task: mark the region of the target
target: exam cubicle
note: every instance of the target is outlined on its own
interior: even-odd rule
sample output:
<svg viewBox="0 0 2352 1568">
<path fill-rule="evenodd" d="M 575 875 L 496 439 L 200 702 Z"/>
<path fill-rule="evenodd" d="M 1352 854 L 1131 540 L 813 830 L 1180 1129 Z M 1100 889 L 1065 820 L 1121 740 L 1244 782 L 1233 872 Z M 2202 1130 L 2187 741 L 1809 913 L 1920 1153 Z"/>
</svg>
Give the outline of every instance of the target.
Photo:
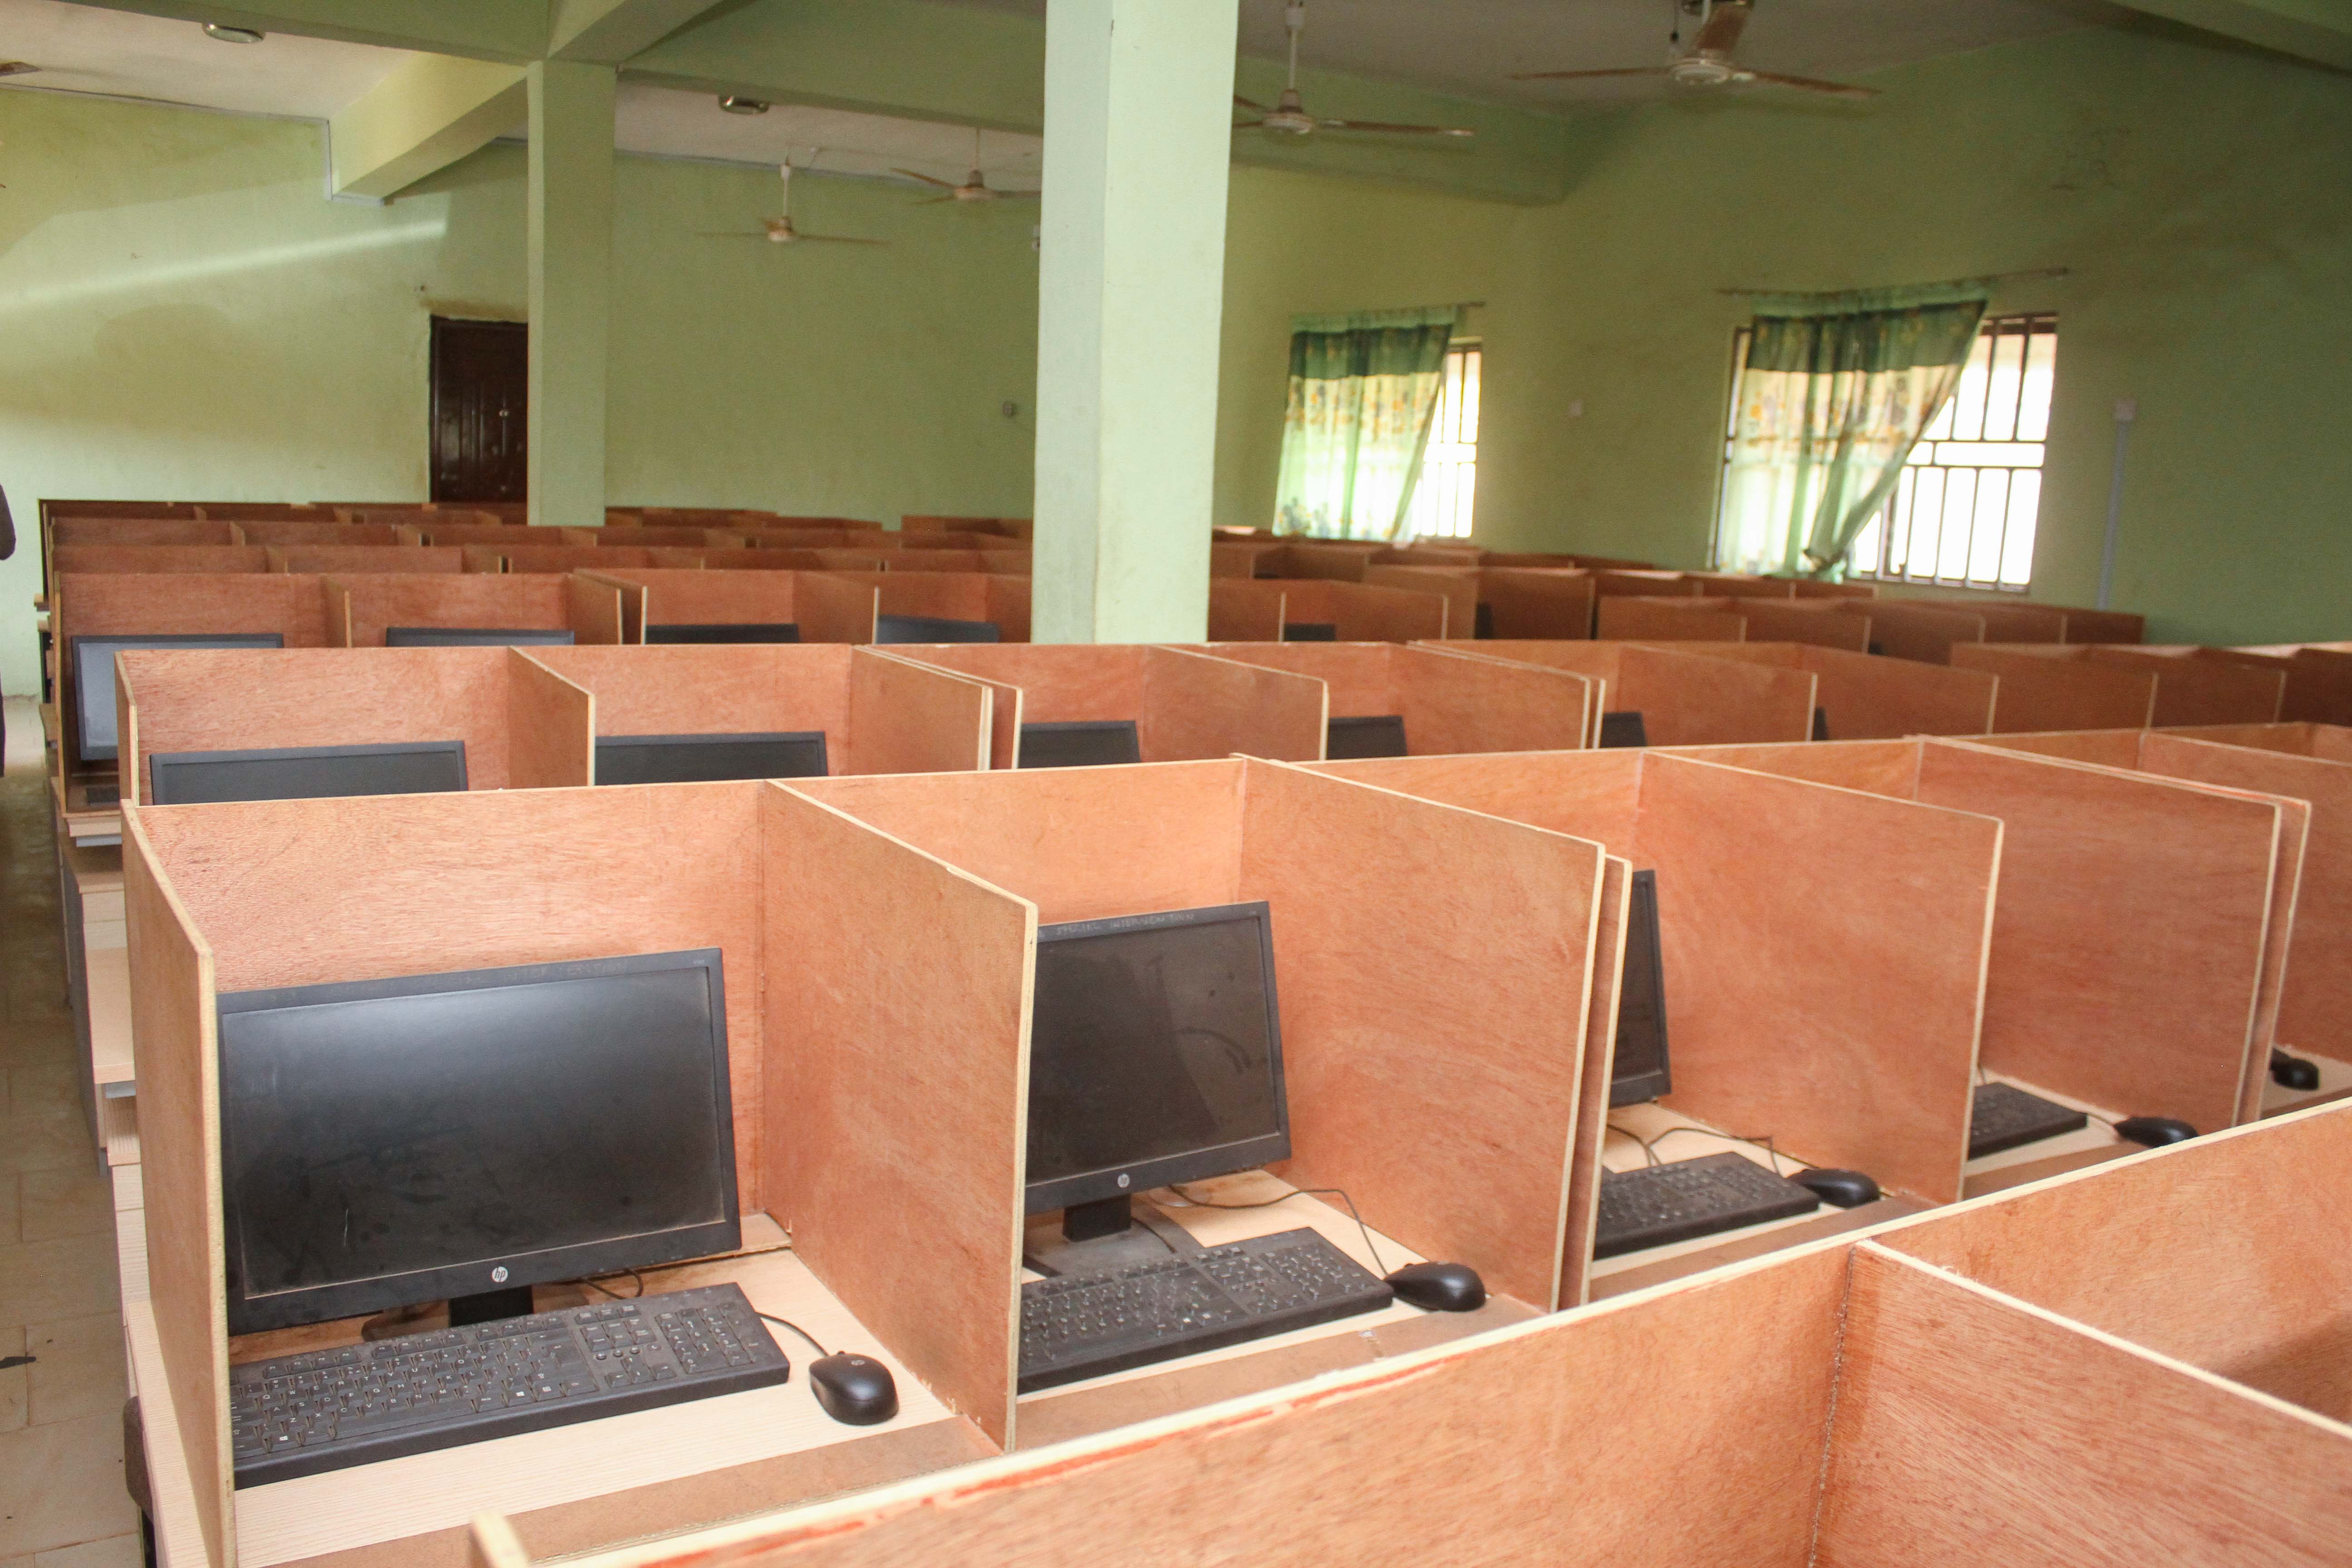
<svg viewBox="0 0 2352 1568">
<path fill-rule="evenodd" d="M 1955 647 L 1948 661 L 1964 668 L 1993 668 L 1999 673 L 2021 668 L 2021 659 L 2039 659 L 2056 673 L 2050 684 L 2071 680 L 2086 688 L 2113 689 L 2116 673 L 2153 677 L 2153 703 L 2146 721 L 2160 727 L 2204 724 L 2267 723 L 2280 720 L 2288 683 L 2290 661 L 2244 658 L 2191 647 L 2158 647 L 2137 645 L 1988 644 L 1984 647 Z M 2104 728 L 2087 720 L 2056 725 L 2023 722 L 2019 716 L 2002 712 L 1997 728 L 2012 732 L 2039 728 Z M 2139 721 L 2126 719 L 2107 723 Z"/>
<path fill-rule="evenodd" d="M 1467 634 L 1473 627 L 1450 628 L 1449 607 L 1444 594 L 1329 579 L 1250 579 L 1213 577 L 1210 580 L 1207 625 L 1210 642 L 1276 642 L 1300 640 L 1354 642 L 1406 642 L 1445 637 L 1451 628 Z"/>
<path fill-rule="evenodd" d="M 1610 715 L 1640 713 L 1646 744 L 1682 745 L 1805 740 L 1812 733 L 1817 679 L 1809 670 L 1739 664 L 1662 646 L 1587 640 L 1446 640 L 1430 646 L 1475 657 L 1569 670 L 1597 682 L 1595 743 L 1604 742 L 1603 724 Z"/>
<path fill-rule="evenodd" d="M 1991 732 L 2000 678 L 1984 671 L 1880 658 L 1800 642 L 1751 641 L 1678 644 L 1675 650 L 1739 662 L 1806 671 L 1816 677 L 1816 740 L 1893 739 L 1916 734 L 1979 735 Z"/>
<path fill-rule="evenodd" d="M 1327 755 L 1376 753 L 1348 750 L 1350 740 L 1380 746 L 1399 746 L 1406 755 L 1575 749 L 1589 742 L 1597 711 L 1597 682 L 1568 671 L 1481 659 L 1435 647 L 1389 643 L 1244 642 L 1189 645 L 1190 651 L 1320 680 L 1328 688 Z"/>
<path fill-rule="evenodd" d="M 623 544 L 584 545 L 558 543 L 524 544 L 500 543 L 471 543 L 462 547 L 463 570 L 477 573 L 558 574 L 585 569 L 643 568 L 661 563 L 653 547 Z M 698 564 L 700 553 L 698 546 L 689 552 Z"/>
<path fill-rule="evenodd" d="M 267 547 L 229 545 L 71 544 L 56 546 L 49 553 L 49 570 L 58 574 L 133 574 L 155 573 L 260 573 L 273 570 Z"/>
<path fill-rule="evenodd" d="M 463 555 L 459 549 L 406 544 L 333 543 L 274 543 L 266 546 L 269 571 L 325 575 L 332 574 L 454 573 L 466 569 Z"/>
<path fill-rule="evenodd" d="M 714 570 L 659 565 L 635 570 L 618 563 L 609 566 L 600 564 L 586 574 L 592 580 L 614 585 L 621 593 L 622 643 L 762 635 L 774 640 L 810 643 L 856 643 L 872 641 L 875 595 L 871 588 L 825 573 L 769 570 Z"/>
<path fill-rule="evenodd" d="M 1026 644 L 1030 639 L 1032 586 L 1025 575 L 960 572 L 885 571 L 877 572 L 837 572 L 804 574 L 809 580 L 826 579 L 825 588 L 853 589 L 870 599 L 870 610 L 858 613 L 860 633 L 849 640 L 869 642 L 909 640 L 912 635 L 894 636 L 883 617 L 957 622 L 993 628 L 992 642 Z"/>
<path fill-rule="evenodd" d="M 368 574 L 322 578 L 330 646 L 355 647 L 384 647 L 387 628 L 395 626 L 457 630 L 568 632 L 577 644 L 618 644 L 622 634 L 619 588 L 579 574 L 452 573 L 418 574 Z"/>
</svg>

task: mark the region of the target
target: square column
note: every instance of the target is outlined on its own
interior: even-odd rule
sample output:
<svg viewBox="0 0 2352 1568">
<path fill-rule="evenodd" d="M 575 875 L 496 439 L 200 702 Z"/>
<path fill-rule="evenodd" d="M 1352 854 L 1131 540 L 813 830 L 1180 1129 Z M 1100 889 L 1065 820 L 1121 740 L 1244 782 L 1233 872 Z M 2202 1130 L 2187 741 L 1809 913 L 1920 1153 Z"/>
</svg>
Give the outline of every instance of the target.
<svg viewBox="0 0 2352 1568">
<path fill-rule="evenodd" d="M 529 521 L 535 525 L 602 526 L 605 503 L 606 385 L 614 211 L 614 120 L 616 71 L 610 66 L 543 59 L 529 65 L 528 250 L 530 335 L 528 447 Z"/>
</svg>

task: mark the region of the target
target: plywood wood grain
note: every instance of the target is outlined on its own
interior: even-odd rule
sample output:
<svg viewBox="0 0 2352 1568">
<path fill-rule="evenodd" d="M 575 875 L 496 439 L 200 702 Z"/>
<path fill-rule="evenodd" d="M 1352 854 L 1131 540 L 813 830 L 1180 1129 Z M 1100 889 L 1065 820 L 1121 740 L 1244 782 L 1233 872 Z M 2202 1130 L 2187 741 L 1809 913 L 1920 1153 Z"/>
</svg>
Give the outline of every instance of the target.
<svg viewBox="0 0 2352 1568">
<path fill-rule="evenodd" d="M 401 544 L 316 544 L 268 545 L 268 571 L 282 573 L 344 575 L 374 573 L 434 573 L 457 572 L 466 569 L 464 552 L 452 548 L 435 548 Z"/>
<path fill-rule="evenodd" d="M 1880 654 L 1936 664 L 1948 663 L 1952 646 L 1987 641 L 1983 617 L 1969 611 L 1910 601 L 1874 598 L 1866 601 L 1839 600 L 1838 613 L 1866 616 L 1871 623 L 1871 637 Z"/>
<path fill-rule="evenodd" d="M 1310 762 L 1322 757 L 1327 708 L 1324 682 L 1310 677 L 1186 650 L 1153 647 L 1138 650 L 1143 700 L 1139 724 L 1139 752 L 1146 762 L 1202 760 L 1240 754 L 1279 760 Z"/>
<path fill-rule="evenodd" d="M 1802 665 L 1818 678 L 1816 700 L 1822 712 L 1830 740 L 1893 739 L 1915 734 L 1981 735 L 1992 731 L 1998 679 L 1985 671 L 1921 665 L 1917 661 L 1880 658 L 1823 647 L 1808 648 Z"/>
<path fill-rule="evenodd" d="M 1516 666 L 1428 647 L 1396 647 L 1391 655 L 1394 683 L 1411 751 L 1415 754 L 1578 749 L 1581 746 L 1593 721 L 1593 682 L 1568 671 Z"/>
<path fill-rule="evenodd" d="M 795 1254 L 950 1407 L 967 1416 L 1002 1447 L 1016 1443 L 1013 1403 L 1025 1140 L 1028 1010 L 1038 913 L 1034 906 L 782 784 L 764 787 L 761 855 L 769 885 L 803 893 L 767 901 L 764 940 L 790 959 L 767 970 L 765 1005 L 783 1037 L 768 1068 L 767 1092 L 776 1109 L 765 1153 L 776 1178 L 772 1210 L 793 1234 Z"/>
<path fill-rule="evenodd" d="M 1812 599 L 1788 602 L 1743 600 L 1740 608 L 1752 639 L 1802 643 L 1865 655 L 1872 638 L 1871 621 L 1866 614 L 1835 614 L 1836 600 Z"/>
<path fill-rule="evenodd" d="M 1254 581 L 1239 576 L 1218 575 L 1211 578 L 1206 637 L 1213 643 L 1242 642 L 1280 643 L 1285 616 L 1285 584 L 1275 581 Z"/>
<path fill-rule="evenodd" d="M 1613 596 L 1699 596 L 1706 591 L 1697 579 L 1676 571 L 1646 568 L 1597 569 L 1591 574 L 1597 594 L 1603 598 Z"/>
<path fill-rule="evenodd" d="M 1816 700 L 1816 679 L 1811 672 L 1736 665 L 1670 649 L 1628 645 L 1622 654 L 1620 680 L 1608 700 L 1609 709 L 1642 711 L 1648 741 L 1654 747 L 1808 740 Z"/>
<path fill-rule="evenodd" d="M 2135 644 L 2144 641 L 2145 617 L 2139 614 L 2069 605 L 2054 607 L 2063 609 L 2067 617 L 2066 640 L 2071 644 Z"/>
<path fill-rule="evenodd" d="M 1601 1154 L 1605 1141 L 1623 968 L 1628 939 L 1632 864 L 1618 855 L 1604 856 L 1604 872 L 1596 918 L 1592 980 L 1575 1123 L 1568 1167 L 1558 1306 L 1564 1310 L 1591 1300 L 1590 1268 L 1597 1229 Z"/>
<path fill-rule="evenodd" d="M 1495 638 L 1551 640 L 1586 638 L 1591 637 L 1596 593 L 1591 576 L 1572 570 L 1483 568 L 1479 575 L 1481 598 L 1489 610 Z M 1454 626 L 1449 615 L 1449 624 L 1458 637 L 1472 634 L 1475 625 Z"/>
<path fill-rule="evenodd" d="M 323 578 L 331 617 L 347 613 L 351 647 L 383 647 L 387 626 L 523 628 L 562 628 L 572 625 L 567 610 L 566 580 L 557 575 L 456 574 L 332 575 Z M 617 597 L 614 594 L 614 633 L 609 640 L 617 640 Z M 597 640 L 575 627 L 580 641 Z"/>
<path fill-rule="evenodd" d="M 1744 641 L 1748 635 L 1748 623 L 1733 601 L 1722 598 L 1633 596 L 1604 593 L 1598 605 L 1596 636 L 1606 640 L 1651 640 Z"/>
<path fill-rule="evenodd" d="M 1444 595 L 1322 579 L 1304 579 L 1285 583 L 1285 625 L 1305 622 L 1333 625 L 1339 642 L 1403 642 L 1444 637 L 1448 634 L 1447 602 Z"/>
<path fill-rule="evenodd" d="M 1331 762 L 1318 765 L 1318 772 L 1618 847 L 1611 852 L 1624 854 L 1633 843 L 1638 816 L 1643 753 L 1629 748 L 1568 752 L 1465 754 L 1438 757 Z"/>
<path fill-rule="evenodd" d="M 1367 563 L 1362 579 L 1366 584 L 1438 594 L 1447 600 L 1447 626 L 1466 636 L 1475 625 L 1481 595 L 1479 574 L 1473 565 L 1389 564 Z"/>
<path fill-rule="evenodd" d="M 1250 763 L 1243 796 L 1242 895 L 1271 903 L 1292 1124 L 1293 1158 L 1273 1169 L 1297 1186 L 1347 1189 L 1368 1222 L 1424 1256 L 1469 1263 L 1494 1289 L 1549 1308 L 1559 1288 L 1568 1165 L 1574 1142 L 1602 870 L 1600 845 L 1295 768 Z M 1431 975 L 1475 973 L 1479 983 L 1465 989 L 1431 984 Z"/>
<path fill-rule="evenodd" d="M 595 699 L 585 688 L 532 658 L 522 648 L 488 649 L 502 656 L 506 670 L 508 773 L 504 788 L 584 787 L 593 783 L 593 742 L 596 721 Z M 392 656 L 405 658 L 432 650 L 398 650 Z"/>
<path fill-rule="evenodd" d="M 2261 974 L 2279 827 L 2277 807 L 2164 780 L 1950 741 L 1922 742 L 1917 799 L 2000 817 L 2005 826 L 2001 882 L 1987 994 L 1982 1056 L 1986 1068 L 2097 1104 L 2181 1119 L 2206 1131 L 2234 1121 Z"/>
<path fill-rule="evenodd" d="M 225 521 L 203 521 L 192 517 L 170 518 L 61 516 L 49 524 L 48 536 L 53 549 L 69 546 L 233 546 L 239 543 L 231 524 Z"/>
<path fill-rule="evenodd" d="M 251 518 L 237 516 L 231 521 L 240 544 L 265 546 L 401 546 L 396 522 L 307 521 L 280 518 Z"/>
<path fill-rule="evenodd" d="M 58 545 L 49 552 L 49 571 L 54 574 L 256 573 L 271 570 L 266 548 L 226 545 Z"/>
<path fill-rule="evenodd" d="M 873 643 L 879 596 L 879 574 L 827 573 L 804 574 L 795 587 L 796 607 L 803 643 Z"/>
<path fill-rule="evenodd" d="M 2154 673 L 2158 680 L 2152 724 L 2162 726 L 2271 722 L 2279 719 L 2286 681 L 2284 670 L 2126 647 L 2095 647 L 2084 650 L 2084 659 L 2097 666 Z"/>
<path fill-rule="evenodd" d="M 2153 672 L 2099 666 L 2075 658 L 2056 660 L 2007 647 L 1980 647 L 1963 645 L 1954 648 L 1949 662 L 1958 668 L 1995 674 L 2001 683 L 1996 697 L 1993 733 L 2014 733 L 2144 726 L 2153 721 L 2158 686 Z"/>
<path fill-rule="evenodd" d="M 847 647 L 845 734 L 835 768 L 845 773 L 921 773 L 981 769 L 988 766 L 994 693 L 986 684 L 862 647 Z"/>
<path fill-rule="evenodd" d="M 2352 1487 L 2344 1479 L 2352 1430 L 2244 1394 L 2188 1367 L 1866 1244 L 1856 1248 L 1814 1563 L 1839 1565 L 1973 1561 L 2023 1565 L 2318 1564 L 2340 1563 L 2352 1529 Z"/>
<path fill-rule="evenodd" d="M 623 545 L 575 546 L 555 544 L 535 545 L 502 542 L 496 544 L 469 546 L 464 551 L 465 570 L 475 572 L 502 572 L 520 574 L 560 574 L 576 571 L 651 567 L 656 563 L 652 548 Z"/>
</svg>

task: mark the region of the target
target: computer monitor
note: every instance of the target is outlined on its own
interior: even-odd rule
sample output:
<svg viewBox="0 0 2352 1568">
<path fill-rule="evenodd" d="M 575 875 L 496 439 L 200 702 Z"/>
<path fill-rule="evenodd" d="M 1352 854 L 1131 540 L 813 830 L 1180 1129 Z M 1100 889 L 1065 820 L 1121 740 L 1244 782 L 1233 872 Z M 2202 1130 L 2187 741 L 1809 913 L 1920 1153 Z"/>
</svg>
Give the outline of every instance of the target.
<svg viewBox="0 0 2352 1568">
<path fill-rule="evenodd" d="M 994 622 L 950 619 L 910 616 L 877 615 L 875 638 L 876 644 L 997 643 L 1002 641 L 1001 630 Z"/>
<path fill-rule="evenodd" d="M 220 1142 L 230 1333 L 242 1334 L 450 1299 L 453 1323 L 529 1311 L 528 1286 L 733 1250 L 740 1245 L 721 953 L 708 949 L 220 994 L 217 998 Z"/>
<path fill-rule="evenodd" d="M 1326 759 L 1336 760 L 1407 756 L 1408 752 L 1403 717 L 1392 715 L 1334 716 L 1327 721 Z"/>
<path fill-rule="evenodd" d="M 1022 769 L 1139 763 L 1141 760 L 1137 727 L 1133 721 L 1087 721 L 1026 723 L 1020 726 L 1018 764 Z"/>
<path fill-rule="evenodd" d="M 1599 742 L 1600 747 L 1644 747 L 1648 743 L 1643 713 L 1638 710 L 1623 710 L 1602 713 Z"/>
<path fill-rule="evenodd" d="M 1475 605 L 1473 638 L 1481 639 L 1491 639 L 1496 637 L 1494 614 L 1492 604 L 1482 601 Z"/>
<path fill-rule="evenodd" d="M 767 644 L 797 644 L 801 641 L 798 623 L 650 624 L 645 627 L 645 642 L 649 645 Z"/>
<path fill-rule="evenodd" d="M 86 763 L 118 760 L 115 655 L 122 651 L 283 648 L 282 633 L 125 634 L 85 634 L 69 638 L 75 689 L 74 709 L 79 758 Z"/>
<path fill-rule="evenodd" d="M 602 736 L 595 740 L 593 783 L 602 785 L 824 776 L 829 771 L 824 732 L 821 731 Z"/>
<path fill-rule="evenodd" d="M 1670 1091 L 1668 1037 L 1654 870 L 1633 870 L 1629 889 L 1625 958 L 1620 985 L 1610 1106 L 1614 1107 L 1653 1100 Z"/>
<path fill-rule="evenodd" d="M 431 626 L 390 626 L 384 631 L 386 647 L 437 647 L 520 646 L 572 646 L 576 639 L 571 629 L 530 628 L 478 628 Z"/>
<path fill-rule="evenodd" d="M 1287 622 L 1282 627 L 1282 640 L 1288 642 L 1334 642 L 1338 640 L 1336 623 Z"/>
<path fill-rule="evenodd" d="M 1812 712 L 1811 739 L 1815 742 L 1825 742 L 1832 739 L 1824 708 L 1816 704 Z"/>
<path fill-rule="evenodd" d="M 1025 1207 L 1030 1214 L 1065 1210 L 1065 1233 L 1073 1240 L 1114 1234 L 1127 1227 L 1129 1197 L 1156 1186 L 1228 1173 L 1288 1157 L 1290 1148 L 1268 905 L 1262 901 L 1042 926 L 1038 931 L 1030 1054 Z"/>
<path fill-rule="evenodd" d="M 158 753 L 149 756 L 149 802 L 157 805 L 466 791 L 467 784 L 465 747 L 462 739 L 426 742 L 320 747 Z"/>
</svg>

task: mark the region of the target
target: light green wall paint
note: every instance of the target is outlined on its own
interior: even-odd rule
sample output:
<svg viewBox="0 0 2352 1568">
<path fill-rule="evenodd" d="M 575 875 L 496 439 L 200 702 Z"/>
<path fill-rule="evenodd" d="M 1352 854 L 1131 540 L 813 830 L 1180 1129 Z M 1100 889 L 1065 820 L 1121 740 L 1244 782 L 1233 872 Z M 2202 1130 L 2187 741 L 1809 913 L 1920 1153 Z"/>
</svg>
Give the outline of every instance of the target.
<svg viewBox="0 0 2352 1568">
<path fill-rule="evenodd" d="M 529 521 L 535 525 L 602 526 L 605 509 L 606 398 L 614 206 L 614 70 L 596 64 L 547 59 L 526 68 L 530 114 L 527 161 L 527 290 L 529 321 Z"/>
<path fill-rule="evenodd" d="M 529 115 L 525 68 L 445 55 L 418 54 L 397 65 L 384 79 L 334 116 L 330 125 L 331 184 L 337 194 L 383 199 L 490 143 Z"/>
<path fill-rule="evenodd" d="M 1472 325 L 1486 342 L 1478 519 L 1486 541 L 1507 547 L 1566 546 L 1698 566 L 1708 549 L 1732 330 L 1746 314 L 1724 286 L 1836 289 L 2065 265 L 2069 279 L 2002 289 L 1996 310 L 2057 309 L 2063 346 L 2034 592 L 2057 602 L 2092 603 L 2106 506 L 2115 400 L 2138 398 L 2116 575 L 2117 605 L 2150 613 L 2152 637 L 2237 642 L 2352 636 L 2352 186 L 2342 168 L 2352 137 L 2352 83 L 2319 69 L 2150 34 L 2090 30 L 1875 76 L 1885 95 L 1866 109 L 1768 97 L 1674 104 L 1590 122 L 1571 143 L 1573 190 L 1559 206 L 1528 210 L 1249 171 L 1234 176 L 1218 468 L 1218 521 L 1261 524 L 1271 514 L 1290 312 L 1483 299 Z"/>
</svg>

